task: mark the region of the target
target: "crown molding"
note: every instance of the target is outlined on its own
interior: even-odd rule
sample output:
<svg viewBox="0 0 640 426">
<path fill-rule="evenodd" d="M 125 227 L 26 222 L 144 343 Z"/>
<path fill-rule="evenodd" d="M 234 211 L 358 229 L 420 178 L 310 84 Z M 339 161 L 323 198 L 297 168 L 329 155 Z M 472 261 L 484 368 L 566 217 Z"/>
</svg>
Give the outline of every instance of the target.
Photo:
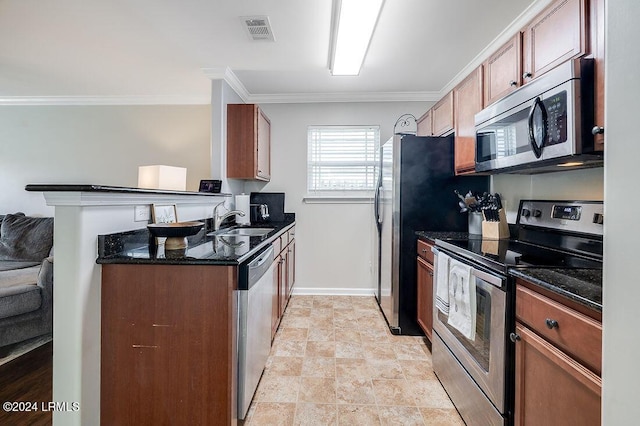
<svg viewBox="0 0 640 426">
<path fill-rule="evenodd" d="M 0 106 L 95 106 L 122 105 L 207 105 L 211 103 L 210 96 L 210 92 L 203 96 L 14 96 L 0 96 Z"/>
<path fill-rule="evenodd" d="M 450 82 L 446 84 L 440 92 L 438 100 L 446 95 L 475 69 L 483 63 L 488 57 L 511 39 L 514 35 L 520 31 L 537 15 L 554 0 L 536 0 L 526 9 L 487 46 L 462 69 Z"/>
<path fill-rule="evenodd" d="M 441 98 L 440 92 L 344 92 L 340 93 L 301 93 L 279 94 L 255 94 L 249 96 L 249 103 L 332 103 L 355 102 L 427 102 L 436 101 Z"/>
<path fill-rule="evenodd" d="M 250 94 L 244 85 L 231 69 L 228 67 L 223 68 L 203 68 L 202 70 L 206 76 L 212 80 L 224 80 L 238 95 L 245 103 L 251 103 L 251 96 Z"/>
</svg>

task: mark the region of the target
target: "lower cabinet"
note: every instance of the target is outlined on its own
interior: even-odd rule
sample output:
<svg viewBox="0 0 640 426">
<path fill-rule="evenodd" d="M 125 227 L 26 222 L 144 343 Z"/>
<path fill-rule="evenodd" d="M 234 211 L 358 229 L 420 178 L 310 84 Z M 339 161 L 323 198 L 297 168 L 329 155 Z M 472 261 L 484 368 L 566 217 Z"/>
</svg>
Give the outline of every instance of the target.
<svg viewBox="0 0 640 426">
<path fill-rule="evenodd" d="M 516 287 L 516 323 L 515 332 L 511 334 L 511 340 L 515 342 L 515 425 L 599 425 L 601 421 L 601 395 L 602 383 L 600 375 L 601 361 L 601 322 L 556 300 L 552 300 L 520 282 Z"/>
<path fill-rule="evenodd" d="M 292 289 L 295 282 L 295 243 L 294 234 L 295 226 L 274 242 L 273 245 L 276 255 L 274 259 L 275 266 L 273 279 L 274 297 L 272 307 L 272 320 L 271 324 L 272 330 L 272 339 L 274 338 L 282 317 L 284 314 L 288 301 L 292 293 Z"/>
<path fill-rule="evenodd" d="M 416 277 L 417 289 L 417 323 L 431 342 L 432 339 L 433 311 L 433 284 L 434 268 L 433 266 L 434 258 L 432 250 L 432 245 L 423 240 L 418 240 L 417 245 L 417 273 Z"/>
</svg>

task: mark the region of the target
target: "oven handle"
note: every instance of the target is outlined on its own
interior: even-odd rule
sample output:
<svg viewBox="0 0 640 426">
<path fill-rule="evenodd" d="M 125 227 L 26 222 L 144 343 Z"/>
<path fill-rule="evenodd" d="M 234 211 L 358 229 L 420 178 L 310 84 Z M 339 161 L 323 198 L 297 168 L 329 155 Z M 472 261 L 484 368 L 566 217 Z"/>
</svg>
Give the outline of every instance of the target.
<svg viewBox="0 0 640 426">
<path fill-rule="evenodd" d="M 462 257 L 448 251 L 443 251 L 443 253 L 454 259 L 471 267 L 471 275 L 472 275 L 500 289 L 504 288 L 506 281 L 506 277 L 499 275 L 496 273 L 490 273 L 480 269 L 476 268 L 476 266 L 472 264 L 472 262 L 463 258 Z M 437 265 L 437 256 L 442 250 L 435 247 L 432 247 L 432 251 L 434 254 L 434 265 Z"/>
</svg>

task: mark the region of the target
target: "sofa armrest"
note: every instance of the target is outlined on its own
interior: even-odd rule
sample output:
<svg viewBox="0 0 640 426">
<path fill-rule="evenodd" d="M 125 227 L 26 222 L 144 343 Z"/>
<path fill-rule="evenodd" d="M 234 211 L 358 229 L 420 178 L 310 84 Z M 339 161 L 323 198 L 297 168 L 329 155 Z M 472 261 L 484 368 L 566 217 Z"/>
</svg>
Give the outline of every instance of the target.
<svg viewBox="0 0 640 426">
<path fill-rule="evenodd" d="M 41 288 L 42 294 L 42 303 L 44 307 L 52 312 L 53 296 L 53 256 L 49 256 L 42 261 L 41 267 L 38 275 L 37 284 Z"/>
</svg>

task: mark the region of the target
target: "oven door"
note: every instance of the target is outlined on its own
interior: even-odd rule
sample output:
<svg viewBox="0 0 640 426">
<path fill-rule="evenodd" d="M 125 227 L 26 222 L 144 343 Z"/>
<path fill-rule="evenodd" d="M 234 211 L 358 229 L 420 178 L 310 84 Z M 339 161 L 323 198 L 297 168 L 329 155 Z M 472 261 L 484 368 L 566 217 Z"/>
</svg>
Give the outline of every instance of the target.
<svg viewBox="0 0 640 426">
<path fill-rule="evenodd" d="M 506 313 L 507 305 L 506 278 L 497 274 L 489 273 L 472 266 L 470 278 L 474 280 L 476 291 L 476 319 L 475 338 L 471 340 L 462 335 L 458 330 L 448 324 L 448 317 L 434 305 L 434 318 L 433 329 L 443 341 L 459 362 L 500 412 L 504 413 L 506 408 L 505 397 L 506 343 Z M 450 257 L 468 264 L 470 263 L 447 252 Z M 435 261 L 434 279 L 438 280 L 437 261 Z M 436 296 L 437 282 L 434 282 L 434 301 Z M 439 249 L 434 249 L 436 256 L 440 253 Z"/>
</svg>

